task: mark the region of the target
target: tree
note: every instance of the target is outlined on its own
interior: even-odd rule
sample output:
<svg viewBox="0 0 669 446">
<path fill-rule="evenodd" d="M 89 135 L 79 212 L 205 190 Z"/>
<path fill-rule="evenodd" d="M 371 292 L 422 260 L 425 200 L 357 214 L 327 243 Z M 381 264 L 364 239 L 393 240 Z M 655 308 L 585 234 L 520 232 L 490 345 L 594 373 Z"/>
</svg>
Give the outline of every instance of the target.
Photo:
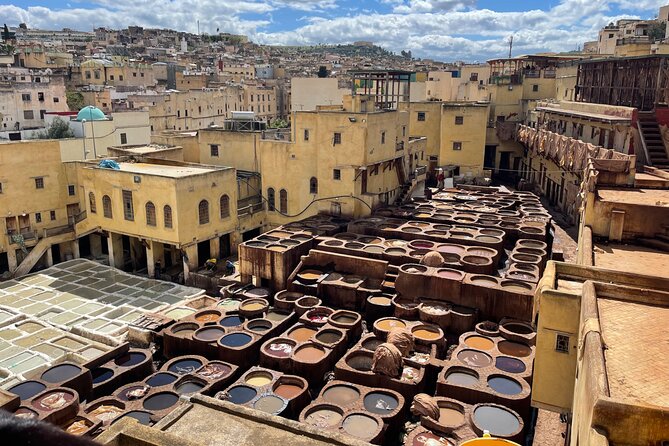
<svg viewBox="0 0 669 446">
<path fill-rule="evenodd" d="M 653 42 L 664 39 L 666 30 L 666 22 L 655 21 L 654 23 L 649 26 L 648 33 L 651 42 Z"/>
<path fill-rule="evenodd" d="M 279 118 L 274 120 L 269 123 L 269 128 L 285 128 L 289 127 L 289 123 L 285 120 Z"/>
<path fill-rule="evenodd" d="M 51 125 L 44 130 L 37 132 L 34 139 L 61 139 L 70 138 L 74 137 L 74 133 L 67 123 L 59 117 L 55 117 L 51 124 Z"/>
<path fill-rule="evenodd" d="M 83 94 L 79 92 L 75 91 L 67 91 L 66 94 L 66 101 L 70 111 L 79 111 L 85 106 Z"/>
<path fill-rule="evenodd" d="M 320 66 L 318 71 L 317 76 L 320 78 L 324 78 L 328 77 L 329 73 L 326 67 L 324 66 Z"/>
</svg>

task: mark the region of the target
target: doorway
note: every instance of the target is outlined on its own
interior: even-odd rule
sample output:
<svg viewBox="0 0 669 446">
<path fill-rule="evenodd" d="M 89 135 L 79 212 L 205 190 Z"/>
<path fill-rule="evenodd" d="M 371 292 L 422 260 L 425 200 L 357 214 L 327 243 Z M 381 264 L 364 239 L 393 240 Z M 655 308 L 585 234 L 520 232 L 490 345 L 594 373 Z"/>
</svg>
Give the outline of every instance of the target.
<svg viewBox="0 0 669 446">
<path fill-rule="evenodd" d="M 256 228 L 251 230 L 247 231 L 242 234 L 242 238 L 243 242 L 245 242 L 254 238 L 260 235 L 260 228 Z"/>
<path fill-rule="evenodd" d="M 230 235 L 229 233 L 224 235 L 219 238 L 219 258 L 223 259 L 229 257 L 231 254 L 231 246 Z"/>
<path fill-rule="evenodd" d="M 496 145 L 486 145 L 484 155 L 484 169 L 495 169 L 496 149 Z"/>
<path fill-rule="evenodd" d="M 210 257 L 210 240 L 206 240 L 201 242 L 198 242 L 197 246 L 198 260 L 198 267 L 203 266 Z"/>
</svg>

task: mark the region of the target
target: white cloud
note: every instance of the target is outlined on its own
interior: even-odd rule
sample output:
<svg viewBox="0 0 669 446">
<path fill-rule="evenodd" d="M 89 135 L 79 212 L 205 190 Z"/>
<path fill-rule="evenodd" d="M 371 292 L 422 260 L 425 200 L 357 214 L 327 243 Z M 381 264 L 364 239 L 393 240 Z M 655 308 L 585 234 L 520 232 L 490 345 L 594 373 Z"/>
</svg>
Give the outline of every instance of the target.
<svg viewBox="0 0 669 446">
<path fill-rule="evenodd" d="M 167 28 L 196 32 L 198 19 L 201 31 L 213 33 L 218 27 L 222 31 L 246 34 L 256 42 L 270 44 L 291 44 L 346 43 L 358 40 L 370 40 L 393 51 L 411 50 L 414 56 L 450 60 L 480 60 L 504 56 L 507 52 L 507 38 L 514 34 L 514 55 L 543 51 L 571 51 L 586 41 L 596 39 L 599 28 L 622 17 L 652 17 L 666 0 L 563 0 L 548 10 L 535 9 L 518 12 L 499 12 L 486 9 L 476 9 L 476 0 L 380 0 L 358 4 L 366 9 L 356 11 L 348 6 L 340 7 L 339 0 L 247 0 L 242 2 L 233 0 L 147 0 L 138 8 L 135 0 L 94 0 L 93 9 L 76 8 L 54 9 L 43 7 L 20 8 L 12 5 L 0 5 L 0 14 L 7 23 L 13 25 L 23 22 L 34 28 L 59 29 L 65 27 L 89 30 L 98 26 L 121 28 L 131 25 Z M 289 22 L 277 22 L 278 10 L 299 11 Z M 384 14 L 369 10 L 385 3 L 393 12 Z M 621 8 L 628 14 L 621 15 Z"/>
</svg>

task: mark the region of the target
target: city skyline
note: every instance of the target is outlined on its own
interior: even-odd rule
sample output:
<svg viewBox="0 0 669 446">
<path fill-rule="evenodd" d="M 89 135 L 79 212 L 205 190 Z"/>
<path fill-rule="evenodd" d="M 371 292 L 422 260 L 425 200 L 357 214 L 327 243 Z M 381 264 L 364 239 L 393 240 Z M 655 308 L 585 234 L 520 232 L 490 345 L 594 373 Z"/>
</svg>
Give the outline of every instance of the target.
<svg viewBox="0 0 669 446">
<path fill-rule="evenodd" d="M 242 2 L 232 1 L 215 2 L 205 1 L 175 3 L 165 0 L 151 0 L 138 9 L 133 1 L 123 0 L 113 3 L 105 0 L 62 3 L 51 1 L 21 0 L 9 5 L 0 5 L 0 13 L 9 26 L 25 23 L 32 28 L 52 29 L 71 28 L 88 32 L 99 26 L 122 28 L 132 25 L 173 29 L 194 33 L 205 33 L 227 32 L 248 35 L 251 40 L 261 44 L 306 45 L 348 43 L 359 40 L 371 41 L 393 52 L 411 51 L 414 56 L 439 60 L 475 62 L 508 55 L 508 37 L 514 35 L 513 55 L 577 50 L 585 41 L 596 39 L 599 28 L 622 18 L 653 18 L 664 1 L 644 0 L 633 2 L 629 0 L 607 1 L 599 0 L 519 1 L 501 5 L 491 0 L 383 0 L 362 3 L 334 0 L 264 0 Z"/>
</svg>

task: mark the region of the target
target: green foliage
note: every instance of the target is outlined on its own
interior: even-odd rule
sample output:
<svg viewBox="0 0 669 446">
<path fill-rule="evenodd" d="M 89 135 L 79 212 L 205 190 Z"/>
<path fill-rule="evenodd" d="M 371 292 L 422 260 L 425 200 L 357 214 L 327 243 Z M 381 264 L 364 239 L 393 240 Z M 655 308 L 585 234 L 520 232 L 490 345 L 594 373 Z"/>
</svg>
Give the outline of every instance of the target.
<svg viewBox="0 0 669 446">
<path fill-rule="evenodd" d="M 83 94 L 79 92 L 75 91 L 67 91 L 66 94 L 66 101 L 70 111 L 79 111 L 85 106 Z"/>
<path fill-rule="evenodd" d="M 268 127 L 271 128 L 285 128 L 289 127 L 289 123 L 285 120 L 279 118 L 274 120 L 269 123 Z"/>
<path fill-rule="evenodd" d="M 657 21 L 649 26 L 648 31 L 648 35 L 651 41 L 652 42 L 664 39 L 666 30 L 666 22 L 661 22 Z"/>
<path fill-rule="evenodd" d="M 67 123 L 59 117 L 55 117 L 50 126 L 46 128 L 46 129 L 36 133 L 35 139 L 61 139 L 70 138 L 74 137 L 74 133 Z"/>
</svg>

